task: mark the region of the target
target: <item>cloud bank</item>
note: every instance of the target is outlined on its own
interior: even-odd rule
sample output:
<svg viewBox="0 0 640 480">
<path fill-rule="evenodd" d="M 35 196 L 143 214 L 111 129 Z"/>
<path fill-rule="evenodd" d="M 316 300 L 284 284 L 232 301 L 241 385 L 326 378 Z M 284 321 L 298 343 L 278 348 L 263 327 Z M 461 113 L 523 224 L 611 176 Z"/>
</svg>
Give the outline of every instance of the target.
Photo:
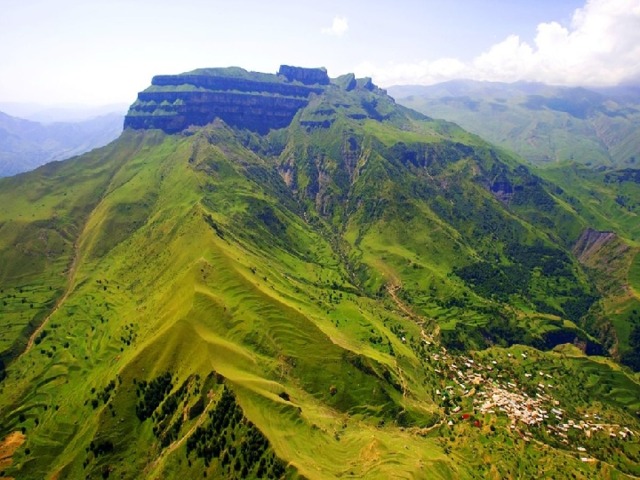
<svg viewBox="0 0 640 480">
<path fill-rule="evenodd" d="M 575 11 L 570 25 L 566 27 L 554 21 L 539 24 L 533 44 L 529 44 L 516 35 L 511 35 L 466 63 L 454 58 L 448 58 L 412 63 L 393 63 L 382 66 L 367 62 L 360 64 L 355 71 L 360 75 L 372 76 L 380 85 L 387 86 L 397 84 L 431 84 L 458 78 L 467 78 L 479 80 L 512 82 L 520 80 L 535 81 L 559 85 L 605 86 L 640 80 L 640 0 L 587 0 L 585 6 Z"/>
<path fill-rule="evenodd" d="M 322 33 L 328 35 L 337 36 L 341 36 L 348 31 L 348 21 L 346 17 L 340 16 L 336 16 L 333 20 L 331 27 L 326 28 L 322 29 Z"/>
</svg>

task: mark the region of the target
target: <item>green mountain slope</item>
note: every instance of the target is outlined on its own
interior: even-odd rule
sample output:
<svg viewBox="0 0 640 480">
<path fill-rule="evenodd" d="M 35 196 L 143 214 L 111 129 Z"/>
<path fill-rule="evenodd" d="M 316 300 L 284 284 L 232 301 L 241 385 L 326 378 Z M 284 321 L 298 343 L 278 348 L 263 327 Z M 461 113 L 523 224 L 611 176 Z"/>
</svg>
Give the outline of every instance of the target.
<svg viewBox="0 0 640 480">
<path fill-rule="evenodd" d="M 604 248 L 605 256 L 597 255 L 589 261 L 585 258 L 590 275 L 599 280 L 602 274 L 592 267 L 608 263 L 618 264 L 616 258 L 621 256 L 625 259 L 616 271 L 616 279 L 609 278 L 605 283 L 618 285 L 617 291 L 596 281 L 596 287 L 603 297 L 616 297 L 604 299 L 592 309 L 589 330 L 600 338 L 614 355 L 637 369 L 638 347 L 627 343 L 636 322 L 633 311 L 637 309 L 638 296 L 630 286 L 631 265 L 635 265 L 638 239 L 638 200 L 640 193 L 637 189 L 637 116 L 638 90 L 630 87 L 619 87 L 594 91 L 581 88 L 566 88 L 524 83 L 511 84 L 467 81 L 454 81 L 428 87 L 392 87 L 391 91 L 401 103 L 432 115 L 454 121 L 492 141 L 522 155 L 539 168 L 534 172 L 557 186 L 552 192 L 563 205 L 591 227 L 604 231 L 616 232 L 619 248 Z M 612 259 L 607 256 L 615 252 L 617 257 Z"/>
<path fill-rule="evenodd" d="M 554 476 L 558 478 L 622 478 L 640 474 L 638 443 L 640 385 L 637 376 L 604 357 L 586 357 L 582 351 L 603 352 L 587 315 L 608 295 L 571 249 L 589 223 L 559 195 L 554 184 L 533 175 L 514 158 L 450 123 L 435 121 L 399 106 L 368 81 L 345 77 L 333 81 L 296 113 L 290 126 L 264 135 L 230 127 L 220 120 L 170 136 L 158 130 L 126 130 L 117 141 L 90 154 L 0 182 L 0 235 L 3 379 L 0 385 L 0 469 L 10 478 L 486 478 Z"/>
<path fill-rule="evenodd" d="M 512 84 L 488 82 L 454 81 L 427 87 L 392 87 L 390 92 L 401 104 L 437 118 L 442 118 L 452 121 L 494 143 L 517 153 L 537 166 L 564 161 L 574 161 L 582 164 L 637 168 L 640 132 L 640 96 L 637 89 L 623 87 L 598 91 L 581 88 L 554 87 L 541 84 L 519 83 Z"/>
<path fill-rule="evenodd" d="M 563 194 L 577 211 L 601 232 L 585 232 L 574 250 L 591 275 L 604 300 L 593 311 L 589 322 L 597 326 L 602 338 L 608 338 L 614 354 L 626 364 L 632 366 L 636 370 L 640 369 L 640 294 L 637 272 L 640 261 L 638 218 L 640 211 L 640 178 L 638 170 L 630 169 L 608 170 L 595 170 L 573 164 L 539 170 L 539 174 L 562 186 Z"/>
</svg>

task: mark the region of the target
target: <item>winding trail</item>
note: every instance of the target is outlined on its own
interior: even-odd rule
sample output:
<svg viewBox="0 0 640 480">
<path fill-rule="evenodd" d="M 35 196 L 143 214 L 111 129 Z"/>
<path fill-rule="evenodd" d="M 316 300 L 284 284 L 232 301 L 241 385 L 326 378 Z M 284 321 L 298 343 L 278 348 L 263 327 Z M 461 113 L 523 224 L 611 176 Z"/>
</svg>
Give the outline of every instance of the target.
<svg viewBox="0 0 640 480">
<path fill-rule="evenodd" d="M 433 343 L 433 339 L 428 337 L 424 330 L 424 327 L 426 320 L 415 313 L 400 299 L 397 293 L 402 287 L 401 282 L 397 279 L 385 286 L 391 298 L 398 308 L 402 312 L 415 323 L 421 327 L 421 334 L 422 338 Z M 408 390 L 408 385 L 401 368 L 396 360 L 395 362 L 403 393 L 403 397 L 406 398 Z"/>
<path fill-rule="evenodd" d="M 430 342 L 434 342 L 433 337 L 439 335 L 439 327 L 432 321 L 427 322 L 427 320 L 414 312 L 398 297 L 397 292 L 402 288 L 402 284 L 397 279 L 393 282 L 387 284 L 386 288 L 392 300 L 401 311 L 415 323 L 421 327 L 421 336 L 426 340 Z M 433 326 L 433 332 L 430 337 L 425 331 L 424 327 L 427 323 Z"/>
<path fill-rule="evenodd" d="M 397 295 L 397 291 L 401 289 L 402 285 L 397 281 L 387 285 L 387 291 L 398 308 L 404 313 L 418 324 L 422 325 L 426 322 L 417 315 L 410 309 L 406 305 Z"/>
<path fill-rule="evenodd" d="M 95 211 L 102 203 L 110 191 L 110 187 L 115 177 L 123 165 L 119 164 L 113 169 L 104 183 L 100 197 L 92 207 L 82 223 L 80 227 L 79 233 L 74 242 L 71 262 L 66 276 L 67 282 L 65 290 L 62 296 L 58 298 L 53 308 L 32 334 L 29 339 L 22 353 L 15 358 L 19 358 L 29 352 L 32 348 L 36 339 L 44 329 L 53 315 L 55 314 L 73 291 L 79 260 L 80 245 L 85 236 L 85 232 L 91 218 Z M 126 155 L 125 159 L 130 157 Z"/>
<path fill-rule="evenodd" d="M 21 355 L 28 353 L 33 346 L 36 339 L 44 329 L 53 315 L 57 312 L 60 307 L 67 299 L 70 294 L 73 290 L 78 263 L 79 253 L 79 243 L 82 236 L 80 235 L 76 240 L 73 247 L 72 261 L 67 274 L 67 284 L 64 292 L 62 296 L 58 298 L 54 306 L 50 312 L 32 334 L 29 339 L 25 348 Z"/>
<path fill-rule="evenodd" d="M 215 398 L 215 395 L 211 395 L 208 403 L 194 425 L 180 438 L 171 443 L 168 447 L 167 446 L 149 467 L 148 471 L 152 474 L 160 466 L 161 462 L 183 444 L 185 440 L 191 436 L 199 426 L 203 423 L 206 418 L 206 415 Z M 153 477 L 157 479 L 162 477 Z"/>
</svg>

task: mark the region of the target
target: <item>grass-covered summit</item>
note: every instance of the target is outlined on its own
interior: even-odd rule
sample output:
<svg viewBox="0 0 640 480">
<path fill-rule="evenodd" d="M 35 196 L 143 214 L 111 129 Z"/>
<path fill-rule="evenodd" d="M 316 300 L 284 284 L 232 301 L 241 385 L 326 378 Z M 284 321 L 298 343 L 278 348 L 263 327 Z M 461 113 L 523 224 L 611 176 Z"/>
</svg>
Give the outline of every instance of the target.
<svg viewBox="0 0 640 480">
<path fill-rule="evenodd" d="M 368 80 L 346 75 L 324 85 L 299 82 L 300 88 L 316 88 L 286 127 L 257 130 L 227 123 L 224 118 L 171 134 L 155 128 L 127 129 L 115 143 L 81 157 L 0 182 L 0 277 L 2 377 L 0 385 L 0 471 L 9 478 L 503 478 L 515 477 L 616 478 L 639 475 L 640 387 L 637 376 L 609 358 L 584 353 L 615 354 L 617 324 L 609 323 L 605 272 L 595 273 L 586 261 L 608 253 L 593 246 L 614 245 L 582 236 L 589 226 L 605 229 L 577 199 L 534 174 L 513 157 L 450 123 L 434 120 L 400 106 Z M 613 283 L 636 278 L 635 244 L 621 232 L 617 274 L 608 276 Z"/>
<path fill-rule="evenodd" d="M 199 126 L 205 125 L 218 118 L 235 127 L 263 133 L 288 126 L 296 113 L 308 104 L 310 97 L 340 87 L 332 85 L 325 69 L 321 68 L 305 68 L 282 65 L 278 74 L 251 72 L 238 67 L 218 68 L 203 68 L 177 75 L 161 75 L 153 77 L 151 86 L 139 94 L 137 100 L 131 107 L 125 119 L 125 128 L 142 129 L 160 129 L 168 133 L 176 133 L 192 125 Z"/>
</svg>

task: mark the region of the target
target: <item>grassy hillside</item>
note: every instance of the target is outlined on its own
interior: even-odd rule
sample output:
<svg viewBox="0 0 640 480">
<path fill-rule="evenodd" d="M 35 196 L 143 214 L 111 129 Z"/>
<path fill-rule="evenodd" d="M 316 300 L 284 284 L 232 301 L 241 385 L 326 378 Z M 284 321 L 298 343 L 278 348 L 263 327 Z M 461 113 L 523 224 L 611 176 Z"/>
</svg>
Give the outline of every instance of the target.
<svg viewBox="0 0 640 480">
<path fill-rule="evenodd" d="M 638 370 L 640 366 L 640 298 L 637 286 L 637 265 L 640 258 L 638 220 L 640 204 L 636 201 L 640 196 L 638 170 L 628 169 L 595 171 L 591 169 L 572 164 L 539 170 L 539 173 L 562 187 L 562 194 L 577 212 L 596 228 L 610 233 L 604 241 L 597 241 L 584 252 L 580 259 L 589 271 L 603 297 L 600 308 L 594 310 L 589 321 L 603 338 L 608 338 L 614 354 L 626 364 Z"/>
<path fill-rule="evenodd" d="M 511 84 L 465 81 L 455 81 L 427 87 L 396 87 L 389 89 L 400 103 L 432 116 L 453 121 L 491 141 L 523 156 L 538 168 L 534 173 L 550 182 L 546 188 L 562 211 L 542 219 L 549 205 L 543 201 L 529 209 L 529 214 L 539 218 L 533 223 L 554 224 L 552 235 L 569 227 L 571 231 L 564 239 L 575 243 L 584 227 L 615 232 L 622 246 L 618 248 L 606 248 L 587 262 L 587 270 L 601 299 L 592 306 L 590 316 L 579 322 L 592 334 L 598 337 L 612 354 L 629 365 L 638 366 L 636 350 L 627 342 L 636 323 L 632 312 L 637 309 L 638 298 L 629 290 L 629 265 L 637 252 L 638 226 L 638 174 L 637 165 L 638 91 L 632 88 L 616 88 L 599 91 L 524 83 Z M 625 257 L 620 268 L 604 283 L 617 285 L 617 290 L 603 284 L 601 271 L 605 264 L 621 264 L 612 254 Z M 547 296 L 547 287 L 543 287 L 542 296 Z M 547 312 L 557 311 L 557 303 Z"/>
<path fill-rule="evenodd" d="M 6 376 L 0 384 L 0 477 L 11 478 L 500 478 L 551 476 L 558 478 L 629 478 L 640 475 L 638 377 L 609 359 L 583 355 L 602 348 L 586 319 L 594 306 L 607 293 L 571 249 L 588 223 L 547 181 L 537 177 L 510 156 L 449 123 L 431 120 L 394 105 L 392 100 L 364 84 L 349 93 L 332 88 L 298 115 L 290 127 L 264 136 L 229 128 L 221 122 L 173 136 L 156 131 L 125 131 L 118 141 L 89 155 L 0 181 L 0 261 L 2 348 Z M 493 397 L 516 407 L 482 406 Z M 630 264 L 630 278 L 638 278 L 636 264 Z"/>
</svg>

